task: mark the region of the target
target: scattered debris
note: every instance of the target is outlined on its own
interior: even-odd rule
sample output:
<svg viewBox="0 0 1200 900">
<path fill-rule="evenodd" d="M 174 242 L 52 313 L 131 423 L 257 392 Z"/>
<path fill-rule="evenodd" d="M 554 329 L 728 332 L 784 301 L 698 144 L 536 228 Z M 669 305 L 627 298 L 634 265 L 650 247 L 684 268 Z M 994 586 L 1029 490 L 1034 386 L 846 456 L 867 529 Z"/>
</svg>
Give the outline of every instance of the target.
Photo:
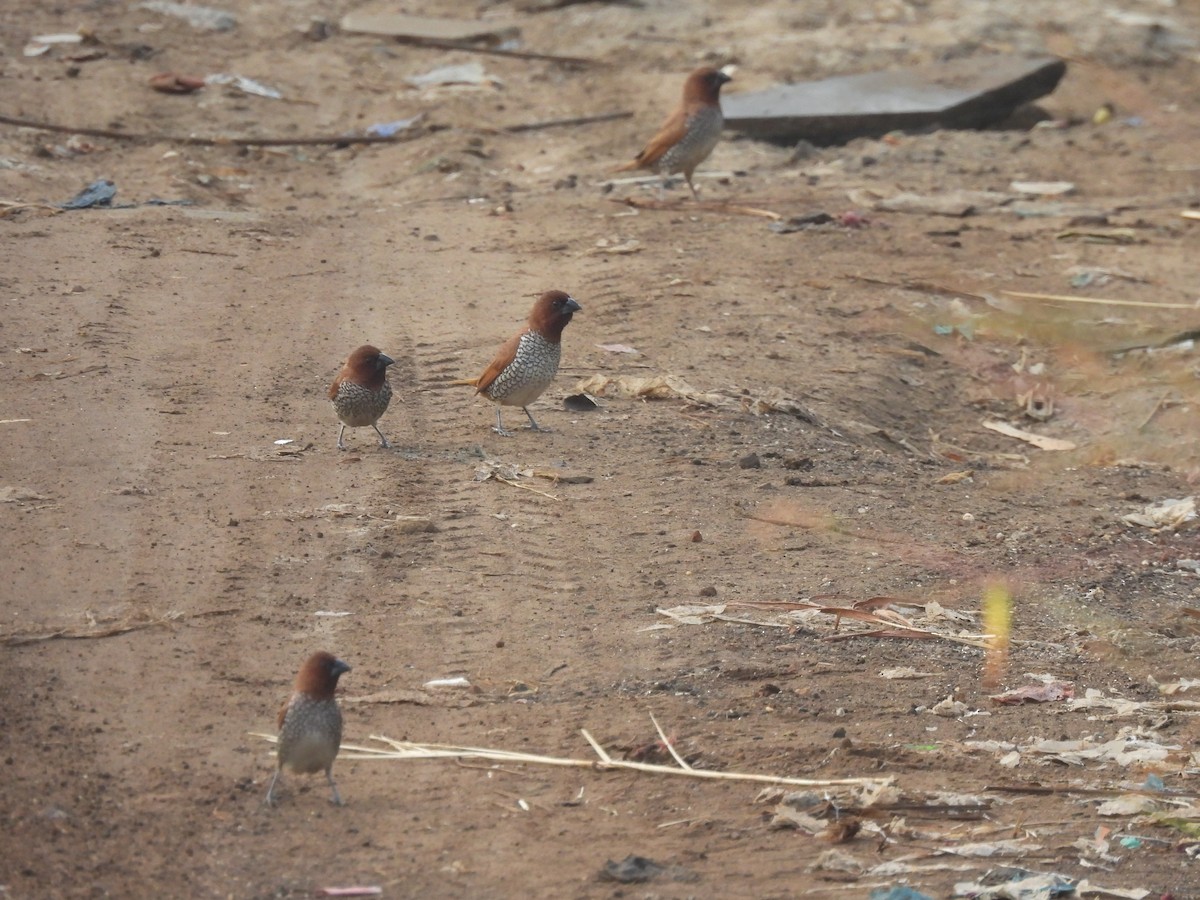
<svg viewBox="0 0 1200 900">
<path fill-rule="evenodd" d="M 1026 685 L 989 697 L 995 702 L 1006 705 L 1016 705 L 1028 702 L 1052 702 L 1074 698 L 1074 684 L 1067 682 L 1062 682 L 1050 680 Z"/>
<path fill-rule="evenodd" d="M 656 609 L 656 613 L 680 625 L 706 625 L 718 621 L 761 627 L 791 629 L 801 626 L 814 631 L 825 631 L 824 640 L 835 641 L 866 637 L 923 640 L 944 640 L 982 649 L 989 647 L 989 635 L 950 629 L 945 623 L 957 620 L 941 615 L 942 608 L 889 597 L 872 597 L 849 606 L 835 606 L 802 601 L 732 601 L 728 603 L 707 605 L 686 605 Z M 924 619 L 900 613 L 896 608 L 901 606 L 925 612 Z M 844 622 L 857 622 L 867 626 L 867 630 L 843 630 Z M 770 613 L 769 617 L 752 617 L 756 611 Z M 942 628 L 932 628 L 934 622 L 943 624 Z M 734 615 L 735 610 L 745 614 Z"/>
<path fill-rule="evenodd" d="M 1073 241 L 1081 241 L 1087 243 L 1126 245 L 1145 242 L 1132 228 L 1111 228 L 1109 229 L 1067 229 L 1055 235 L 1056 240 Z"/>
<path fill-rule="evenodd" d="M 275 89 L 241 75 L 229 73 L 215 73 L 205 76 L 204 83 L 210 85 L 225 85 L 244 93 L 269 99 L 283 100 L 284 96 L 281 92 Z"/>
<path fill-rule="evenodd" d="M 45 131 L 118 140 L 161 143 L 173 143 L 186 146 L 224 147 L 335 146 L 346 146 L 354 144 L 385 143 L 411 140 L 424 135 L 426 131 L 414 129 L 406 130 L 392 136 L 344 134 L 333 136 L 279 138 L 275 137 L 235 137 L 231 136 L 209 137 L 147 133 L 132 133 L 123 131 L 44 122 L 36 120 L 0 114 L 0 124 Z"/>
<path fill-rule="evenodd" d="M 568 395 L 564 398 L 563 403 L 564 408 L 573 412 L 587 412 L 599 409 L 600 405 L 595 397 L 585 392 Z"/>
<path fill-rule="evenodd" d="M 935 673 L 920 672 L 910 667 L 898 667 L 881 670 L 879 674 L 882 678 L 889 680 L 900 680 L 921 679 L 935 677 Z"/>
<path fill-rule="evenodd" d="M 75 640 L 104 638 L 118 636 L 145 629 L 169 626 L 182 621 L 205 617 L 231 614 L 241 611 L 234 608 L 228 608 L 199 612 L 187 615 L 173 612 L 157 618 L 131 622 L 121 622 L 107 627 L 83 629 L 61 628 L 45 632 L 8 634 L 0 638 L 0 644 L 7 646 L 19 646 L 58 639 Z"/>
<path fill-rule="evenodd" d="M 1070 303 L 1089 303 L 1105 305 L 1160 309 L 1167 310 L 1193 310 L 1200 309 L 1200 300 L 1190 304 L 1162 303 L 1158 302 L 1084 297 L 1021 292 L 1005 290 L 1000 292 L 1007 296 L 1023 299 Z"/>
<path fill-rule="evenodd" d="M 68 201 L 58 205 L 62 210 L 73 210 L 97 207 L 110 207 L 117 190 L 114 182 L 106 179 L 99 179 L 91 183 Z"/>
<path fill-rule="evenodd" d="M 435 701 L 431 695 L 423 691 L 398 689 L 400 690 L 383 691 L 361 696 L 342 696 L 342 702 L 349 704 L 407 704 L 423 706 L 433 705 Z"/>
<path fill-rule="evenodd" d="M 664 399 L 683 399 L 702 406 L 718 406 L 727 404 L 727 398 L 720 394 L 700 392 L 679 376 L 665 375 L 641 377 L 637 376 L 610 376 L 598 374 L 581 380 L 576 387 L 577 391 L 590 393 L 600 397 L 655 400 Z"/>
<path fill-rule="evenodd" d="M 185 3 L 170 2 L 170 0 L 147 0 L 136 5 L 135 9 L 142 9 L 182 19 L 196 29 L 222 32 L 234 29 L 237 25 L 237 17 L 231 13 L 208 7 Z"/>
<path fill-rule="evenodd" d="M 643 856 L 630 855 L 619 862 L 608 860 L 600 871 L 598 876 L 601 881 L 610 881 L 626 884 L 645 883 L 651 881 L 665 881 L 690 882 L 698 880 L 698 875 L 682 866 L 665 866 Z"/>
<path fill-rule="evenodd" d="M 1124 523 L 1148 528 L 1173 530 L 1196 518 L 1196 503 L 1194 495 L 1180 499 L 1166 499 L 1147 505 L 1142 511 L 1123 515 L 1120 520 Z"/>
<path fill-rule="evenodd" d="M 700 212 L 709 212 L 767 218 L 775 221 L 783 218 L 780 214 L 764 209 L 733 204 L 725 201 L 698 201 L 682 198 L 670 200 L 632 197 L 610 198 L 611 202 L 619 203 L 637 209 L 676 211 L 685 207 L 689 213 Z M 610 184 L 661 182 L 661 176 L 649 176 L 615 180 Z M 701 177 L 712 177 L 713 173 L 704 173 Z"/>
<path fill-rule="evenodd" d="M 616 343 L 614 344 L 597 344 L 597 348 L 610 352 L 632 354 L 636 355 L 640 352 L 632 347 L 624 344 Z"/>
<path fill-rule="evenodd" d="M 456 676 L 429 680 L 422 687 L 429 688 L 467 688 L 471 686 L 470 682 L 466 677 L 460 676 Z"/>
<path fill-rule="evenodd" d="M 520 482 L 521 478 L 531 477 L 535 474 L 532 470 L 522 469 L 515 465 L 494 460 L 490 460 L 479 465 L 476 469 L 473 479 L 478 482 L 494 480 L 525 490 L 532 492 L 556 501 L 561 501 L 560 497 L 542 491 Z"/>
<path fill-rule="evenodd" d="M 0 503 L 15 503 L 46 502 L 53 499 L 35 490 L 21 486 L 7 485 L 0 488 Z"/>
<path fill-rule="evenodd" d="M 611 756 L 585 728 L 580 732 L 599 759 L 582 759 L 544 756 L 521 752 L 438 744 L 423 744 L 396 740 L 380 735 L 371 735 L 370 740 L 377 742 L 376 747 L 342 743 L 340 759 L 375 760 L 482 759 L 498 762 L 534 764 L 595 770 L 620 770 L 688 777 L 704 780 L 739 781 L 818 788 L 833 796 L 866 790 L 877 790 L 895 782 L 892 776 L 824 779 L 812 779 L 696 768 L 686 765 L 680 767 L 618 759 Z M 277 735 L 252 732 L 251 736 L 260 737 L 271 743 L 277 743 Z"/>
<path fill-rule="evenodd" d="M 1020 429 L 1006 423 L 997 421 L 985 421 L 981 423 L 983 428 L 1014 438 L 1024 441 L 1045 451 L 1069 451 L 1077 448 L 1076 443 L 1066 440 L 1040 435 Z"/>
<path fill-rule="evenodd" d="M 1120 730 L 1117 737 L 1109 739 L 1098 736 L 1086 737 L 1076 740 L 1060 740 L 1034 739 L 1022 746 L 1006 742 L 985 742 L 965 741 L 963 747 L 1005 755 L 1015 751 L 1023 758 L 1029 758 L 1043 764 L 1055 763 L 1081 767 L 1090 762 L 1101 763 L 1114 763 L 1120 767 L 1146 766 L 1167 760 L 1171 752 L 1182 749 L 1180 745 L 1167 745 L 1145 737 L 1139 729 L 1126 727 Z"/>
<path fill-rule="evenodd" d="M 406 77 L 405 82 L 411 86 L 420 88 L 427 87 L 457 85 L 467 85 L 478 86 L 487 85 L 498 86 L 502 84 L 498 79 L 486 74 L 480 62 L 472 61 L 464 63 L 441 66 L 423 74 Z"/>
<path fill-rule="evenodd" d="M 602 238 L 597 241 L 596 246 L 589 252 L 596 254 L 625 255 L 640 252 L 643 248 L 640 241 L 636 239 L 632 239 L 616 244 L 610 244 L 607 239 Z"/>
<path fill-rule="evenodd" d="M 400 43 L 433 49 L 454 50 L 520 59 L 549 61 L 570 65 L 593 65 L 595 61 L 584 58 L 524 51 L 513 49 L 520 32 L 518 25 L 496 21 L 450 19 L 408 15 L 401 13 L 388 13 L 378 14 L 355 12 L 343 16 L 339 27 L 345 32 L 389 37 Z"/>
<path fill-rule="evenodd" d="M 384 889 L 380 886 L 349 886 L 347 887 L 325 887 L 318 889 L 318 893 L 323 896 L 340 897 L 382 896 Z"/>
<path fill-rule="evenodd" d="M 1014 200 L 1011 194 L 989 191 L 956 190 L 932 195 L 923 195 L 907 192 L 898 193 L 888 196 L 871 189 L 861 188 L 849 192 L 851 202 L 878 210 L 890 212 L 940 215 L 958 218 L 999 209 Z"/>
<path fill-rule="evenodd" d="M 509 133 L 520 133 L 560 127 L 570 127 L 608 122 L 618 120 L 632 118 L 634 114 L 632 111 L 619 111 L 588 116 L 549 120 L 544 120 L 503 127 L 503 131 Z"/>
<path fill-rule="evenodd" d="M 1010 189 L 1018 193 L 1040 196 L 1059 196 L 1073 193 L 1076 188 L 1074 183 L 1065 181 L 1049 182 L 1029 182 L 1015 181 L 1010 184 Z"/>
<path fill-rule="evenodd" d="M 403 131 L 407 130 L 424 119 L 424 112 L 412 117 L 389 122 L 372 124 L 365 129 L 364 133 L 369 136 L 392 137 Z"/>
<path fill-rule="evenodd" d="M 44 55 L 55 45 L 66 45 L 79 44 L 84 41 L 84 35 L 79 32 L 36 35 L 29 40 L 23 49 L 23 57 L 36 57 Z"/>
<path fill-rule="evenodd" d="M 718 392 L 705 392 L 699 390 L 677 375 L 637 376 L 596 374 L 577 382 L 576 390 L 607 398 L 656 400 L 681 399 L 699 407 L 738 407 L 754 415 L 781 413 L 793 416 L 812 425 L 821 426 L 821 420 L 803 404 L 777 391 L 755 396 L 729 389 Z"/>
<path fill-rule="evenodd" d="M 151 88 L 162 93 L 177 94 L 190 94 L 202 89 L 206 83 L 204 79 L 180 74 L 175 72 L 164 72 L 153 75 L 148 79 L 148 83 Z"/>
<path fill-rule="evenodd" d="M 472 20 L 428 17 L 396 13 L 370 13 L 358 11 L 346 14 L 340 21 L 340 31 L 415 41 L 425 40 L 466 42 L 473 41 L 484 41 L 495 44 L 518 37 L 521 31 L 516 24 L 479 19 Z"/>
<path fill-rule="evenodd" d="M 861 136 L 879 136 L 900 129 L 925 129 L 933 127 L 978 128 L 1004 120 L 1019 106 L 1052 92 L 1066 72 L 1066 64 L 1061 59 L 990 56 L 954 60 L 934 67 L 883 71 L 773 87 L 765 90 L 732 94 L 722 100 L 726 126 L 759 138 L 791 143 L 804 139 L 817 144 L 840 143 Z"/>
</svg>

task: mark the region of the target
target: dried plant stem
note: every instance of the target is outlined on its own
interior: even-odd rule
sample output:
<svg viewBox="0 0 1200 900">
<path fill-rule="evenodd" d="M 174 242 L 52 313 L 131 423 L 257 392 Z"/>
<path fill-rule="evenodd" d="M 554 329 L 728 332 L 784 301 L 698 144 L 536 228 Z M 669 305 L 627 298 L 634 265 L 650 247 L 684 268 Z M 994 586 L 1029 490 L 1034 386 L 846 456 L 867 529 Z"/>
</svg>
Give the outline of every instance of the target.
<svg viewBox="0 0 1200 900">
<path fill-rule="evenodd" d="M 342 743 L 342 758 L 363 760 L 484 759 L 503 762 L 601 770 L 628 770 L 652 774 L 682 776 L 710 780 L 737 781 L 822 788 L 841 787 L 881 786 L 892 783 L 893 777 L 876 777 L 825 779 L 810 779 L 749 773 L 741 773 L 693 768 L 680 761 L 684 768 L 616 759 L 610 756 L 585 728 L 580 731 L 599 757 L 599 761 L 545 756 L 511 751 L 437 744 L 420 744 L 397 741 L 381 735 L 371 735 L 370 740 L 381 742 L 393 749 L 389 749 Z M 251 732 L 253 736 L 276 742 L 276 736 Z"/>
</svg>

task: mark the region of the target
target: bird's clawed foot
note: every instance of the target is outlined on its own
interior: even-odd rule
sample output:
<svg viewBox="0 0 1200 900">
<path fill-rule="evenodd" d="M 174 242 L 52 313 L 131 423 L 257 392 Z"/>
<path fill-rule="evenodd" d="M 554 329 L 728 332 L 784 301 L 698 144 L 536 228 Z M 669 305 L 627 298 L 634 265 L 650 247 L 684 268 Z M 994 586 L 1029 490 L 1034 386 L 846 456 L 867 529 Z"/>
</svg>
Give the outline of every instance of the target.
<svg viewBox="0 0 1200 900">
<path fill-rule="evenodd" d="M 377 425 L 373 425 L 380 438 L 380 447 L 387 449 L 391 447 L 391 445 L 387 439 Z"/>
<path fill-rule="evenodd" d="M 541 432 L 551 433 L 549 429 L 540 427 L 532 415 L 527 408 L 522 407 L 530 422 L 530 430 Z"/>
</svg>

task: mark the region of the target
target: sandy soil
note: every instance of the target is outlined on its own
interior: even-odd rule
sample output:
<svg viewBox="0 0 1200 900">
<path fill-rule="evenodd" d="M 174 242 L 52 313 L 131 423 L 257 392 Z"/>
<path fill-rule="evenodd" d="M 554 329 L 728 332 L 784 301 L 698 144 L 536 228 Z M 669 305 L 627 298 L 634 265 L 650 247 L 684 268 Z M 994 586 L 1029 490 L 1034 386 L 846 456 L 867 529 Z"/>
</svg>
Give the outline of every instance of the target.
<svg viewBox="0 0 1200 900">
<path fill-rule="evenodd" d="M 1198 11 L 1148 3 L 1120 9 L 1172 19 L 1157 32 L 1084 1 L 1050 19 L 1041 4 L 829 3 L 590 4 L 532 15 L 494 4 L 484 14 L 520 18 L 524 48 L 607 60 L 590 69 L 405 47 L 363 36 L 304 37 L 311 16 L 335 22 L 354 5 L 332 0 L 246 5 L 234 30 L 215 34 L 127 3 L 14 3 L 1 9 L 3 114 L 140 133 L 280 137 L 331 135 L 424 112 L 422 136 L 396 145 L 218 149 L 0 128 L 0 200 L 59 203 L 96 178 L 112 178 L 128 208 L 57 213 L 27 207 L 1 220 L 0 554 L 6 562 L 0 719 L 0 885 L 5 896 L 307 897 L 323 886 L 378 885 L 388 897 L 846 897 L 906 881 L 935 897 L 1010 866 L 1177 896 L 1200 896 L 1200 873 L 1181 834 L 1133 810 L 1106 816 L 1100 805 L 1158 774 L 1171 794 L 1149 792 L 1153 810 L 1187 807 L 1199 790 L 1191 755 L 1200 728 L 1183 703 L 1167 708 L 1156 685 L 1196 677 L 1197 531 L 1129 526 L 1120 517 L 1195 490 L 1196 361 L 1190 353 L 1111 357 L 1109 350 L 1194 328 L 1196 225 L 1179 216 L 1196 198 Z M 635 210 L 614 200 L 654 192 L 605 180 L 657 125 L 693 65 L 737 63 L 735 89 L 984 51 L 1055 51 L 1071 60 L 1067 78 L 1041 109 L 1069 127 L 898 136 L 805 153 L 728 136 L 704 169 L 703 198 L 794 215 L 855 210 L 869 221 L 775 235 L 764 218 L 698 208 L 676 187 L 669 210 Z M 651 714 L 695 768 L 816 779 L 893 777 L 895 792 L 862 812 L 842 793 L 818 815 L 862 818 L 847 842 L 773 824 L 778 803 L 753 783 L 474 761 L 338 761 L 344 808 L 332 808 L 321 780 L 288 779 L 278 808 L 263 808 L 275 712 L 301 659 L 324 647 L 355 667 L 342 681 L 348 743 L 374 735 L 592 759 L 583 728 L 611 753 L 666 763 Z M 542 289 L 568 289 L 584 306 L 565 334 L 564 371 L 533 411 L 552 432 L 494 436 L 491 407 L 449 381 L 478 373 Z M 866 626 L 763 604 L 896 598 L 896 612 L 943 635 L 981 634 L 980 597 L 998 579 L 1014 596 L 1014 645 L 999 687 L 983 686 L 984 653 L 952 639 L 839 638 Z M 324 390 L 347 351 L 370 340 L 395 357 L 389 452 L 358 430 L 342 454 Z M 871 210 L 869 194 L 1009 191 L 1012 181 L 1074 181 L 1056 215 L 1019 215 L 1010 204 L 962 218 Z M 717 403 L 606 398 L 596 413 L 566 412 L 561 399 L 592 375 L 679 377 Z M 1048 673 L 1085 691 L 1161 704 L 1128 712 L 995 703 L 988 695 L 1029 683 L 1026 673 Z M 1137 736 L 1164 757 L 1065 765 L 1005 746 Z M 186 97 L 151 92 L 146 79 L 162 71 L 240 73 L 282 90 L 283 102 L 212 87 Z M 410 90 L 403 79 L 446 63 L 478 61 L 502 83 L 476 88 Z M 92 27 L 104 57 L 72 63 L 73 47 L 23 57 L 29 35 Z M 668 868 L 651 884 L 620 885 L 599 877 L 605 863 L 634 853 Z M 589 126 L 508 134 L 506 125 L 627 110 L 633 118 Z M 988 419 L 1075 443 L 1074 451 L 1046 451 L 980 427 Z M 1178 308 L 1018 301 L 1003 291 L 1099 296 Z M 684 625 L 657 612 L 685 605 L 724 606 L 724 618 Z M 1011 855 L 987 858 L 944 851 L 999 840 Z M 1023 414 L 1029 390 L 1054 401 L 1046 422 Z M 760 398 L 794 400 L 800 412 L 760 412 Z M 935 797 L 941 789 L 977 801 L 955 812 Z M 879 673 L 906 665 L 928 677 L 890 681 Z M 950 695 L 965 705 L 941 717 L 930 708 Z M 424 687 L 460 675 L 470 689 Z M 409 11 L 464 13 L 431 1 Z"/>
</svg>

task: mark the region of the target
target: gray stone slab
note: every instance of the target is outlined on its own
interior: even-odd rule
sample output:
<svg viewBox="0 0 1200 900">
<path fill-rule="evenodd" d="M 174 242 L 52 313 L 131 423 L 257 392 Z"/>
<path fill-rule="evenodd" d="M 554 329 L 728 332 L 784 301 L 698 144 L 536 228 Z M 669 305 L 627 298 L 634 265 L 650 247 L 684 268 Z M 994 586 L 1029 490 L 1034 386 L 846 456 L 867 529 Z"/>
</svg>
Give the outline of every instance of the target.
<svg viewBox="0 0 1200 900">
<path fill-rule="evenodd" d="M 1066 71 L 1065 61 L 1051 56 L 1034 58 L 995 56 L 957 60 L 936 66 L 835 77 L 819 81 L 782 85 L 760 91 L 728 94 L 721 99 L 727 127 L 754 136 L 788 143 L 803 139 L 820 144 L 835 143 L 862 136 L 877 136 L 895 130 L 922 130 L 935 127 L 978 128 L 1003 121 L 1018 107 L 1053 91 Z"/>
</svg>

